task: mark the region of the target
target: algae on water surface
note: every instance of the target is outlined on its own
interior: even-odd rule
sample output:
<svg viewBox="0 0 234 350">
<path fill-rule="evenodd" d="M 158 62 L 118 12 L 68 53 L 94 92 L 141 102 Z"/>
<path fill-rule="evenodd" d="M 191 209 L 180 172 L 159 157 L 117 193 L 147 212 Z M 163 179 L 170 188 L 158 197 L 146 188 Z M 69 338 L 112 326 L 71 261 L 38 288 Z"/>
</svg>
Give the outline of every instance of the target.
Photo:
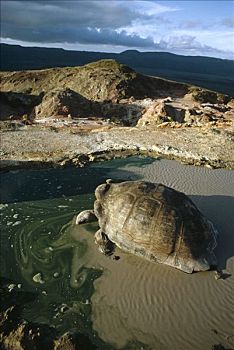
<svg viewBox="0 0 234 350">
<path fill-rule="evenodd" d="M 107 178 L 110 171 L 116 169 L 120 165 L 120 161 L 112 161 L 107 167 L 104 163 L 85 168 L 54 169 L 35 171 L 15 171 L 2 174 L 1 216 L 2 220 L 1 249 L 1 281 L 4 301 L 1 307 L 2 311 L 13 305 L 20 305 L 20 317 L 34 324 L 46 325 L 51 328 L 50 334 L 58 336 L 72 330 L 81 333 L 90 338 L 93 343 L 104 349 L 112 349 L 111 345 L 105 344 L 98 336 L 97 332 L 93 330 L 91 317 L 92 307 L 91 298 L 94 292 L 94 282 L 102 275 L 104 267 L 99 264 L 88 266 L 90 245 L 94 246 L 93 234 L 97 229 L 96 224 L 79 227 L 74 224 L 73 216 L 79 212 L 92 207 L 94 199 L 94 189 Z M 129 163 L 136 164 L 140 161 L 136 158 L 132 158 Z M 128 176 L 128 172 L 122 171 L 118 175 Z M 147 162 L 151 162 L 154 160 L 149 158 Z M 131 347 L 135 346 L 133 341 Z M 92 249 L 97 250 L 96 246 Z"/>
</svg>

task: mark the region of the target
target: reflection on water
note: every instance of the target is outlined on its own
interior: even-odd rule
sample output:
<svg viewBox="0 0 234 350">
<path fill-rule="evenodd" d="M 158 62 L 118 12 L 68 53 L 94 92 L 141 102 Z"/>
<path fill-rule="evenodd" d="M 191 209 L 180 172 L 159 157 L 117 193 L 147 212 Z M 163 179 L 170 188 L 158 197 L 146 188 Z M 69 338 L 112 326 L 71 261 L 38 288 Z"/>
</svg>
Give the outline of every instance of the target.
<svg viewBox="0 0 234 350">
<path fill-rule="evenodd" d="M 19 293 L 28 293 L 28 302 L 24 304 L 22 315 L 27 320 L 50 325 L 60 334 L 70 330 L 78 330 L 89 337 L 101 349 L 211 349 L 212 345 L 221 343 L 230 348 L 234 343 L 234 338 L 232 334 L 233 315 L 230 310 L 234 308 L 233 295 L 234 266 L 233 237 L 230 230 L 234 226 L 232 185 L 234 178 L 233 172 L 222 170 L 216 171 L 188 166 L 184 166 L 172 161 L 154 161 L 150 158 L 145 159 L 133 157 L 129 159 L 96 164 L 89 168 L 75 169 L 28 171 L 6 173 L 1 176 L 3 186 L 1 212 L 3 228 L 1 234 L 1 276 L 10 280 L 17 286 Z M 93 191 L 96 186 L 111 177 L 117 179 L 143 179 L 164 183 L 188 194 L 198 206 L 215 224 L 220 232 L 220 242 L 217 253 L 221 267 L 226 268 L 233 276 L 223 281 L 216 281 L 211 272 L 199 273 L 190 275 L 166 266 L 150 263 L 140 258 L 118 251 L 121 260 L 115 261 L 99 253 L 93 237 L 97 227 L 96 223 L 80 226 L 74 225 L 74 215 L 80 211 L 92 207 L 94 198 Z"/>
<path fill-rule="evenodd" d="M 65 196 L 68 197 L 83 194 L 93 193 L 96 187 L 108 178 L 109 173 L 116 170 L 118 175 L 114 177 L 118 179 L 134 177 L 137 178 L 136 173 L 135 175 L 130 171 L 122 169 L 120 172 L 119 169 L 126 161 L 130 168 L 133 167 L 142 168 L 156 161 L 155 159 L 148 157 L 130 157 L 126 159 L 117 159 L 113 161 L 95 163 L 88 167 L 80 168 L 79 169 L 75 168 L 53 169 L 12 171 L 6 174 L 3 174 L 1 180 L 1 203 L 7 203 L 29 201 L 35 201 L 45 199 L 61 198 Z"/>
</svg>

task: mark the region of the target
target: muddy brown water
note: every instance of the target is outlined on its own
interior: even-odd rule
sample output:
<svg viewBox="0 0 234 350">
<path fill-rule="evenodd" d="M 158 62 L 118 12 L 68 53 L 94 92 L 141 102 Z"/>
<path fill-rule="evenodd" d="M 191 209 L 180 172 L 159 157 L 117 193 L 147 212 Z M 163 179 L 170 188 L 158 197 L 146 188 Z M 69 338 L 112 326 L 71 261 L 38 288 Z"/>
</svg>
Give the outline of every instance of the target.
<svg viewBox="0 0 234 350">
<path fill-rule="evenodd" d="M 34 294 L 36 298 L 25 303 L 22 313 L 23 317 L 31 321 L 52 325 L 60 333 L 72 329 L 78 329 L 88 336 L 102 349 L 187 349 L 200 350 L 211 349 L 214 344 L 221 344 L 227 348 L 234 348 L 234 172 L 229 170 L 214 170 L 180 164 L 174 161 L 131 157 L 131 158 L 98 163 L 84 169 L 71 169 L 11 172 L 2 175 L 2 183 L 3 187 L 1 212 L 4 232 L 1 236 L 1 276 L 15 285 L 13 292 Z M 93 205 L 93 189 L 107 178 L 120 179 L 142 179 L 165 184 L 188 194 L 198 207 L 215 225 L 219 232 L 219 242 L 216 252 L 220 267 L 226 272 L 226 279 L 216 280 L 213 272 L 187 274 L 167 266 L 148 262 L 143 259 L 117 250 L 120 259 L 115 261 L 99 253 L 93 239 L 93 235 L 97 227 L 96 223 L 78 228 L 74 223 L 74 214 Z"/>
</svg>

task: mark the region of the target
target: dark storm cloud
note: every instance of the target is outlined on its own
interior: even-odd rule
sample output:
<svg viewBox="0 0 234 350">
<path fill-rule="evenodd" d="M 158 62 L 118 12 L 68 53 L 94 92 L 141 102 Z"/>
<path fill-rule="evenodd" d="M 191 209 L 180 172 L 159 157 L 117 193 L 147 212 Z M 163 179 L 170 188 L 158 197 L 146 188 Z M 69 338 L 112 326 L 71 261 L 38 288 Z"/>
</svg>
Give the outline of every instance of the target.
<svg viewBox="0 0 234 350">
<path fill-rule="evenodd" d="M 18 32 L 16 27 L 15 30 L 14 39 L 19 40 L 23 40 L 29 42 L 60 43 L 70 43 L 91 44 L 116 45 L 121 46 L 132 47 L 153 48 L 155 44 L 152 38 L 142 38 L 137 35 L 128 35 L 124 30 L 119 33 L 114 30 L 110 29 L 101 29 L 81 27 L 77 28 L 75 32 L 73 26 L 68 26 L 65 28 L 61 25 L 55 26 L 57 28 L 52 28 L 49 26 L 45 26 L 42 28 L 35 29 L 31 26 L 30 30 L 27 28 L 23 28 Z M 5 37 L 9 37 L 12 38 L 11 33 L 13 29 L 12 26 L 5 25 Z"/>
<path fill-rule="evenodd" d="M 135 19 L 141 17 L 142 19 L 147 17 L 147 15 L 137 13 L 126 6 L 125 2 L 107 1 L 5 1 L 2 5 L 3 16 L 2 21 L 2 37 L 11 39 L 31 42 L 50 43 L 56 42 L 59 43 L 65 42 L 70 43 L 95 44 L 108 44 L 133 47 L 153 47 L 154 43 L 151 38 L 141 38 L 138 34 L 129 35 L 124 31 L 118 32 L 114 29 L 129 25 Z"/>
<path fill-rule="evenodd" d="M 69 24 L 85 25 L 93 27 L 100 27 L 104 28 L 108 27 L 115 28 L 121 25 L 125 25 L 134 19 L 134 13 L 131 11 L 126 11 L 125 7 L 120 4 L 120 5 L 114 1 L 107 2 L 93 1 L 2 1 L 3 21 L 8 23 L 22 25 L 34 24 L 36 26 L 47 24 L 53 25 L 59 23 L 66 25 Z"/>
<path fill-rule="evenodd" d="M 36 26 L 40 26 L 48 24 L 52 26 L 57 24 L 64 25 L 77 25 L 101 28 L 118 28 L 126 25 L 136 18 L 135 12 L 124 5 L 115 1 L 3 1 L 2 4 L 3 18 L 3 22 L 20 25 L 27 27 L 33 24 Z"/>
</svg>

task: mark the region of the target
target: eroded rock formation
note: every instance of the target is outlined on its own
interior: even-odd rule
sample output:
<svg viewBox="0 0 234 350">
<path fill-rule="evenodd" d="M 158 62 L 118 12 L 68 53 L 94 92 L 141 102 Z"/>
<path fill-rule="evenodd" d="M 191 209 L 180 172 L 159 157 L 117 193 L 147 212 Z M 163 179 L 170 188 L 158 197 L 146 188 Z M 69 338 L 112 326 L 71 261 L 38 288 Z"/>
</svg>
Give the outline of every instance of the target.
<svg viewBox="0 0 234 350">
<path fill-rule="evenodd" d="M 229 96 L 189 85 L 152 77 L 141 75 L 130 68 L 113 60 L 103 60 L 80 67 L 52 68 L 38 71 L 0 72 L 2 84 L 2 108 L 1 119 L 28 119 L 36 121 L 43 118 L 92 118 L 109 120 L 111 124 L 123 126 L 173 126 L 200 126 L 209 123 L 215 123 L 232 122 L 234 112 L 233 101 Z"/>
</svg>

